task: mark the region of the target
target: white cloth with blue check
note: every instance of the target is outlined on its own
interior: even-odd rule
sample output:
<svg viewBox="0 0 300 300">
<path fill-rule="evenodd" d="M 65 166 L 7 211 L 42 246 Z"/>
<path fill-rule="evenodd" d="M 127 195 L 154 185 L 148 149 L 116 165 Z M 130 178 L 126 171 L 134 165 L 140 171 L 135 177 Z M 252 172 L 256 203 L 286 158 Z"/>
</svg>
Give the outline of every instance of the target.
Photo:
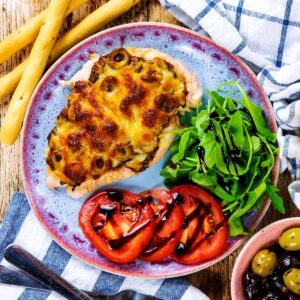
<svg viewBox="0 0 300 300">
<path fill-rule="evenodd" d="M 300 209 L 300 81 L 300 0 L 280 0 L 274 1 L 252 0 L 160 0 L 163 6 L 180 21 L 190 28 L 213 39 L 217 43 L 243 59 L 255 72 L 260 83 L 272 102 L 279 127 L 278 132 L 278 140 L 280 148 L 281 172 L 288 168 L 294 182 L 289 187 L 290 195 L 296 206 Z"/>
<path fill-rule="evenodd" d="M 40 260 L 51 270 L 60 275 L 80 289 L 97 292 L 106 295 L 111 295 L 123 290 L 131 289 L 147 295 L 152 295 L 165 300 L 209 300 L 209 298 L 198 289 L 193 286 L 184 278 L 156 279 L 145 279 L 124 277 L 108 273 L 90 265 L 75 257 L 63 250 L 57 243 L 53 241 L 49 234 L 39 222 L 30 207 L 25 196 L 20 193 L 15 193 L 12 199 L 0 229 L 0 264 L 8 267 L 12 267 L 3 257 L 3 252 L 7 245 L 14 243 L 22 246 L 28 251 Z M 62 300 L 63 298 L 54 292 L 41 291 L 20 287 L 14 287 L 0 284 L 0 300 Z"/>
</svg>

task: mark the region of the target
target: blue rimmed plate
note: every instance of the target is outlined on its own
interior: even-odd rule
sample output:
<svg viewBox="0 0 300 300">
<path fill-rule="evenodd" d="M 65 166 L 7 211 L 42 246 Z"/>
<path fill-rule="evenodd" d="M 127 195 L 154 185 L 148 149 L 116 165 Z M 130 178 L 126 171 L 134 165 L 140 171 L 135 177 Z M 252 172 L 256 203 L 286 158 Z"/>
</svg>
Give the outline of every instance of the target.
<svg viewBox="0 0 300 300">
<path fill-rule="evenodd" d="M 242 243 L 243 238 L 237 238 L 229 239 L 223 253 L 216 259 L 195 265 L 187 266 L 178 264 L 170 260 L 162 263 L 150 263 L 137 260 L 131 264 L 123 265 L 113 264 L 98 253 L 84 236 L 78 224 L 78 213 L 81 206 L 87 197 L 76 200 L 69 197 L 62 188 L 55 192 L 50 190 L 45 184 L 46 172 L 46 165 L 44 154 L 47 147 L 47 136 L 55 125 L 57 116 L 66 104 L 70 88 L 59 85 L 60 80 L 68 79 L 77 72 L 88 59 L 90 53 L 104 54 L 115 48 L 123 47 L 154 48 L 182 61 L 187 67 L 195 73 L 204 88 L 214 89 L 223 82 L 238 79 L 251 99 L 257 104 L 261 106 L 271 131 L 276 131 L 276 124 L 270 103 L 251 70 L 239 59 L 210 40 L 192 31 L 173 25 L 158 23 L 134 23 L 109 29 L 94 35 L 74 47 L 56 62 L 44 76 L 37 87 L 33 96 L 24 121 L 21 148 L 22 157 L 21 162 L 24 186 L 30 204 L 39 219 L 57 243 L 72 254 L 77 256 L 89 263 L 106 271 L 127 276 L 154 277 L 169 277 L 180 276 L 195 272 L 208 267 L 226 257 Z M 164 185 L 159 173 L 167 158 L 164 159 L 138 176 L 113 184 L 114 187 L 122 188 L 135 192 Z M 258 224 L 266 212 L 270 201 L 266 199 L 260 211 L 253 211 L 246 219 L 247 228 L 252 231 Z M 272 173 L 274 183 L 278 176 L 278 158 Z M 205 93 L 204 100 L 208 97 Z"/>
</svg>

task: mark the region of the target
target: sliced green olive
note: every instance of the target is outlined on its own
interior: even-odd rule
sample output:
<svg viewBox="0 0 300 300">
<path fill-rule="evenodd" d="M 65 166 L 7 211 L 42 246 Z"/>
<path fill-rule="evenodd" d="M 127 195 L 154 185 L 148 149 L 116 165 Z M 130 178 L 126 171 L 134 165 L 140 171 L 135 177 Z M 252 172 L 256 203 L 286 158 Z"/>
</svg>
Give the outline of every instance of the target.
<svg viewBox="0 0 300 300">
<path fill-rule="evenodd" d="M 97 62 L 93 65 L 89 79 L 90 82 L 94 83 L 98 80 L 100 75 L 104 72 L 104 65 L 101 59 L 101 57 L 98 62 Z"/>
<path fill-rule="evenodd" d="M 281 247 L 289 251 L 296 251 L 300 250 L 300 228 L 292 228 L 287 230 L 282 233 L 279 239 L 279 243 Z"/>
<path fill-rule="evenodd" d="M 266 277 L 271 274 L 274 270 L 276 266 L 277 261 L 277 257 L 275 253 L 274 252 L 270 252 L 267 248 L 263 250 L 259 251 L 255 256 L 252 261 L 252 268 L 253 272 L 262 277 Z"/>
<path fill-rule="evenodd" d="M 292 268 L 285 272 L 283 276 L 283 279 L 286 286 L 290 291 L 298 295 L 300 295 L 300 269 L 294 268 Z"/>
<path fill-rule="evenodd" d="M 118 69 L 125 66 L 130 63 L 130 56 L 128 52 L 124 49 L 122 47 L 111 52 L 108 56 L 108 63 L 111 68 Z"/>
</svg>

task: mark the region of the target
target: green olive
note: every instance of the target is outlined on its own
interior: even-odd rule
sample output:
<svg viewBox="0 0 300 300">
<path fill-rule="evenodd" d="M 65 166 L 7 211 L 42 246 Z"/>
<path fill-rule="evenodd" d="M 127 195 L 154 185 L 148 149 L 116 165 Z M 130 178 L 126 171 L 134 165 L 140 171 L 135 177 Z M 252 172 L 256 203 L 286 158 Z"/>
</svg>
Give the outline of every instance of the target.
<svg viewBox="0 0 300 300">
<path fill-rule="evenodd" d="M 300 295 L 300 269 L 295 268 L 291 268 L 284 273 L 283 278 L 285 284 L 288 289 L 292 292 L 298 295 Z"/>
<path fill-rule="evenodd" d="M 120 49 L 116 49 L 109 54 L 108 57 L 108 63 L 110 67 L 114 69 L 118 69 L 125 66 L 130 63 L 130 54 L 123 48 L 118 48 Z"/>
<path fill-rule="evenodd" d="M 292 251 L 296 251 L 300 250 L 300 228 L 292 228 L 287 230 L 282 233 L 279 239 L 279 243 L 281 247 L 287 250 Z"/>
<path fill-rule="evenodd" d="M 267 248 L 263 250 L 259 251 L 255 256 L 252 261 L 252 268 L 253 272 L 262 277 L 266 277 L 271 274 L 274 270 L 276 266 L 277 260 L 276 254 L 274 252 L 270 252 Z"/>
</svg>

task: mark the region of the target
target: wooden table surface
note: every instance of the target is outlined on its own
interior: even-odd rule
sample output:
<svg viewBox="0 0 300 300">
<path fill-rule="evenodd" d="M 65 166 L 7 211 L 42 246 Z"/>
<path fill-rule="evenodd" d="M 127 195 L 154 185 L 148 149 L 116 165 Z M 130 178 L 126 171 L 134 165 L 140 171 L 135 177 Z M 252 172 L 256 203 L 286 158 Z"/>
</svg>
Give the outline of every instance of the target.
<svg viewBox="0 0 300 300">
<path fill-rule="evenodd" d="M 237 251 L 224 260 L 205 270 L 187 277 L 194 285 L 198 287 L 212 299 L 217 300 L 225 300 L 230 299 L 230 279 L 233 266 L 239 251 Z M 2 220 L 10 199 L 14 191 L 23 191 L 22 180 L 21 182 L 19 160 L 20 156 L 19 145 L 19 140 L 12 146 L 0 145 L 0 223 Z M 49 1 L 43 0 L 0 0 L 0 38 L 1 40 L 11 32 L 15 30 L 43 9 L 46 8 Z M 171 23 L 181 25 L 170 14 L 163 9 L 158 0 L 142 0 L 139 4 L 130 11 L 107 26 L 110 27 L 121 24 L 142 21 L 151 21 Z M 286 215 L 280 215 L 271 207 L 262 222 L 259 228 L 284 217 L 300 216 L 299 212 L 291 201 L 287 191 L 287 187 L 290 181 L 289 174 L 286 172 L 279 177 L 279 189 L 285 200 L 286 211 Z M 87 14 L 107 1 L 100 0 L 90 2 L 79 9 L 73 14 L 66 18 L 62 31 L 63 32 L 74 25 Z M 19 52 L 6 62 L 0 66 L 0 76 L 4 75 L 22 61 L 29 54 L 30 46 Z M 0 102 L 0 113 L 2 119 L 7 109 L 7 105 L 9 101 L 9 97 Z"/>
</svg>

